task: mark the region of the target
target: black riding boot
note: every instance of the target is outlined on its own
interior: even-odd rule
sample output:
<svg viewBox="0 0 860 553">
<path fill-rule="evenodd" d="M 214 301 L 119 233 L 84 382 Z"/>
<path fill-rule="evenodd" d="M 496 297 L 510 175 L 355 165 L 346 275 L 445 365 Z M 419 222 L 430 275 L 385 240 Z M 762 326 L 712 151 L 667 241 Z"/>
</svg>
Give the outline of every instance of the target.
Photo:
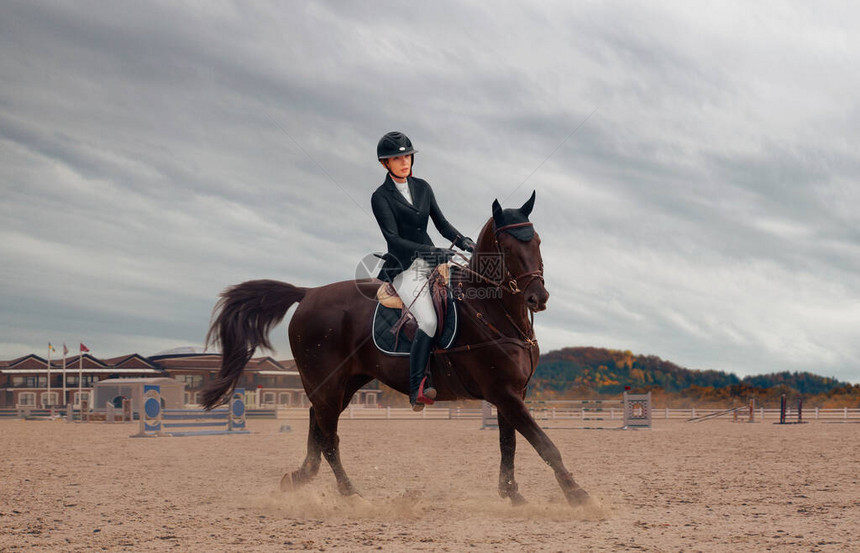
<svg viewBox="0 0 860 553">
<path fill-rule="evenodd" d="M 429 336 L 423 330 L 417 329 L 411 346 L 410 355 L 410 375 L 409 379 L 410 389 L 410 402 L 414 410 L 418 411 L 424 408 L 424 403 L 418 403 L 418 396 L 421 383 L 425 376 L 427 366 L 432 349 L 433 337 Z M 425 395 L 431 400 L 435 398 L 435 390 L 431 389 L 425 389 Z"/>
</svg>

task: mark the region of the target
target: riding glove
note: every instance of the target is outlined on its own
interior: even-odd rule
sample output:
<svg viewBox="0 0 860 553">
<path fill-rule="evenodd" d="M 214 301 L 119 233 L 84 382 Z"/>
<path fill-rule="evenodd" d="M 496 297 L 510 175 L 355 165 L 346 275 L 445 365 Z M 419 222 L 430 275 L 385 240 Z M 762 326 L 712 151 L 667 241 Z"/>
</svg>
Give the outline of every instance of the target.
<svg viewBox="0 0 860 553">
<path fill-rule="evenodd" d="M 463 237 L 460 241 L 460 247 L 464 250 L 469 252 L 473 252 L 475 247 L 476 247 L 476 243 L 472 239 L 468 237 Z"/>
</svg>

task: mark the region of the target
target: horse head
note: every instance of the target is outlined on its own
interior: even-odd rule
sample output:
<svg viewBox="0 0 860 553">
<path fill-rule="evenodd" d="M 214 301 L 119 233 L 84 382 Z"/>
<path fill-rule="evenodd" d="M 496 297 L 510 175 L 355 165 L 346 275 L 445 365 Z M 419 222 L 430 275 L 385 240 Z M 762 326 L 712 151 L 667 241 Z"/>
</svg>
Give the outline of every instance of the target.
<svg viewBox="0 0 860 553">
<path fill-rule="evenodd" d="M 549 295 L 544 285 L 543 264 L 540 248 L 540 237 L 529 220 L 529 216 L 534 206 L 535 192 L 519 209 L 502 209 L 497 199 L 492 203 L 493 217 L 481 231 L 477 245 L 477 250 L 482 255 L 497 254 L 501 261 L 495 265 L 505 274 L 499 274 L 503 290 L 515 294 L 522 294 L 528 309 L 534 312 L 545 310 Z M 473 256 L 473 261 L 480 258 L 480 256 Z"/>
</svg>

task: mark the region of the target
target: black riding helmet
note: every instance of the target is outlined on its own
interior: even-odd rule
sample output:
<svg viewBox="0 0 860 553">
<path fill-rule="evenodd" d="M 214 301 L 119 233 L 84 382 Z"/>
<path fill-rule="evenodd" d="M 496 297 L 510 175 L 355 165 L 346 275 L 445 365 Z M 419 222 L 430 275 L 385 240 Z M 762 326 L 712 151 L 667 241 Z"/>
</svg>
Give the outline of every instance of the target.
<svg viewBox="0 0 860 553">
<path fill-rule="evenodd" d="M 403 155 L 413 155 L 418 151 L 414 149 L 409 138 L 404 134 L 398 131 L 392 131 L 384 135 L 379 141 L 377 147 L 377 158 L 381 160 Z"/>
</svg>

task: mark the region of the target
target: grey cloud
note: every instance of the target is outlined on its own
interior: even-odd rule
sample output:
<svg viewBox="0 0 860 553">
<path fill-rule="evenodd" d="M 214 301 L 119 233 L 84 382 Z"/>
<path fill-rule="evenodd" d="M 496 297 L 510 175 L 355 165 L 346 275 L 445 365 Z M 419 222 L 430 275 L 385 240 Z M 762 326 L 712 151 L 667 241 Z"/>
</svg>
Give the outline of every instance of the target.
<svg viewBox="0 0 860 553">
<path fill-rule="evenodd" d="M 856 64 L 858 47 L 846 13 L 797 5 L 769 11 L 739 3 L 701 7 L 664 3 L 519 4 L 422 4 L 405 10 L 398 3 L 367 5 L 317 2 L 215 6 L 81 3 L 54 6 L 12 1 L 1 8 L 0 102 L 0 254 L 4 258 L 0 359 L 34 351 L 43 342 L 84 336 L 112 355 L 135 349 L 144 354 L 187 342 L 200 344 L 215 296 L 226 285 L 253 278 L 277 278 L 308 286 L 350 278 L 361 257 L 385 246 L 369 211 L 369 197 L 383 177 L 373 157 L 376 138 L 390 129 L 404 130 L 419 147 L 416 174 L 429 179 L 449 220 L 473 235 L 489 216 L 493 198 L 518 206 L 534 188 L 539 196 L 533 216 L 542 236 L 551 308 L 538 316 L 543 350 L 570 345 L 598 345 L 654 354 L 696 368 L 719 368 L 745 374 L 791 367 L 857 380 L 857 347 L 849 332 L 860 321 L 858 268 L 856 124 L 855 77 L 845 69 Z M 289 353 L 281 326 L 275 340 L 284 356 Z M 569 135 L 597 107 L 593 117 Z"/>
</svg>

